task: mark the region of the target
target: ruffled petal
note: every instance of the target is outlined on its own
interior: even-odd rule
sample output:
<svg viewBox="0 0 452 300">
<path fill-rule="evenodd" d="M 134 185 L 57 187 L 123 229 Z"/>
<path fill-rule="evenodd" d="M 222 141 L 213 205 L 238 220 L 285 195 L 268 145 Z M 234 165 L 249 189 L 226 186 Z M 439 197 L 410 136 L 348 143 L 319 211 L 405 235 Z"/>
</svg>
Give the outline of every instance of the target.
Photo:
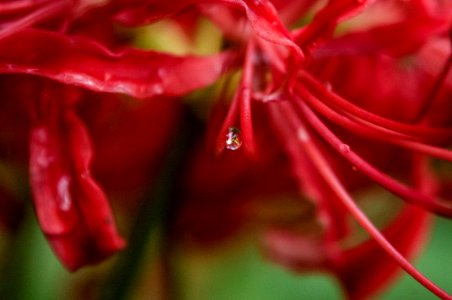
<svg viewBox="0 0 452 300">
<path fill-rule="evenodd" d="M 93 41 L 78 37 L 71 37 L 36 29 L 28 29 L 0 41 L 0 73 L 24 73 L 47 77 L 68 84 L 78 85 L 91 90 L 101 92 L 123 93 L 138 98 L 144 98 L 159 95 L 181 95 L 206 86 L 214 82 L 234 65 L 235 56 L 234 52 L 226 52 L 211 56 L 201 57 L 191 56 L 181 57 L 160 53 L 142 51 L 131 49 L 118 53 L 114 53 Z"/>
<path fill-rule="evenodd" d="M 44 103 L 41 111 L 36 111 L 37 119 L 31 130 L 30 139 L 30 179 L 32 188 L 34 204 L 40 225 L 55 252 L 67 269 L 74 270 L 84 265 L 98 262 L 124 247 L 124 242 L 117 232 L 108 202 L 102 190 L 90 174 L 90 169 L 92 150 L 86 130 L 80 120 L 71 110 L 54 101 L 55 95 L 50 95 L 47 100 L 50 107 L 45 107 L 46 101 L 41 101 Z"/>
</svg>

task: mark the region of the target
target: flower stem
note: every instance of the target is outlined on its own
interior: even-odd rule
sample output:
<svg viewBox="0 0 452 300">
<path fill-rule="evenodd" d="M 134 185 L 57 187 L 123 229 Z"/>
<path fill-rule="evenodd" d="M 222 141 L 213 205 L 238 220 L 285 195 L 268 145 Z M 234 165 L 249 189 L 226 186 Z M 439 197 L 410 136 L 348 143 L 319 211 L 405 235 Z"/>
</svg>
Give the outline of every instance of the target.
<svg viewBox="0 0 452 300">
<path fill-rule="evenodd" d="M 199 125 L 193 114 L 186 109 L 179 132 L 169 150 L 160 175 L 157 179 L 148 199 L 143 202 L 131 231 L 128 241 L 128 246 L 121 256 L 102 292 L 101 299 L 108 300 L 113 300 L 127 299 L 130 292 L 138 276 L 149 240 L 149 236 L 155 231 L 159 231 L 158 249 L 159 253 L 157 259 L 161 259 L 162 267 L 162 280 L 164 299 L 176 299 L 177 288 L 173 286 L 174 281 L 172 253 L 174 249 L 172 227 L 175 215 L 178 209 L 179 196 L 177 192 L 180 182 L 180 178 L 192 146 L 197 138 L 198 129 Z"/>
</svg>

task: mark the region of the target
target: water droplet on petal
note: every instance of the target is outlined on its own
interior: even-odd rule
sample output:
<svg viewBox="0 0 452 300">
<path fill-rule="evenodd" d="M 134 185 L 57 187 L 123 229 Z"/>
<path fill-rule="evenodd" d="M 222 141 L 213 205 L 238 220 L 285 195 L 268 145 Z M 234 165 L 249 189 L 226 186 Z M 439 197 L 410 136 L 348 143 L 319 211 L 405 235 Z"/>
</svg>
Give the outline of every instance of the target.
<svg viewBox="0 0 452 300">
<path fill-rule="evenodd" d="M 71 204 L 71 199 L 69 187 L 70 185 L 70 178 L 67 176 L 62 176 L 59 180 L 57 184 L 57 190 L 60 201 L 59 205 L 61 210 L 66 211 L 70 210 Z"/>
<path fill-rule="evenodd" d="M 356 166 L 352 166 L 352 170 L 356 172 L 358 171 L 357 167 Z"/>
<path fill-rule="evenodd" d="M 350 153 L 351 149 L 350 149 L 349 145 L 345 144 L 341 144 L 339 147 L 340 151 L 346 154 Z"/>
<path fill-rule="evenodd" d="M 239 149 L 240 148 L 242 144 L 242 140 L 241 136 L 240 131 L 239 129 L 234 127 L 230 127 L 226 135 L 226 140 L 225 145 L 226 149 L 234 151 Z"/>
</svg>

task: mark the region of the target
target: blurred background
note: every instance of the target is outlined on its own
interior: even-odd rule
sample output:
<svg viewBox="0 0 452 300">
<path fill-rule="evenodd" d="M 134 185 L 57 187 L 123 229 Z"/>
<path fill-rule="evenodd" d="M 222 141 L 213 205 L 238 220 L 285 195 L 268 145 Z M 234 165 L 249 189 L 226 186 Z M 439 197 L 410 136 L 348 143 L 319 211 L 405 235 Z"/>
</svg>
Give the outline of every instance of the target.
<svg viewBox="0 0 452 300">
<path fill-rule="evenodd" d="M 320 274 L 297 275 L 265 260 L 257 248 L 251 244 L 249 239 L 244 238 L 226 247 L 206 250 L 192 250 L 176 251 L 175 275 L 176 279 L 173 283 L 173 298 L 185 300 L 245 300 L 254 299 L 267 300 L 280 299 L 285 300 L 309 298 L 314 299 L 344 299 L 337 281 L 332 276 Z M 161 269 L 156 255 L 154 237 L 150 237 L 145 257 L 141 259 L 140 266 L 132 285 L 124 295 L 105 293 L 105 289 L 109 289 L 109 272 L 123 253 L 100 265 L 85 268 L 73 274 L 65 270 L 56 259 L 40 231 L 35 219 L 31 215 L 21 230 L 19 237 L 11 243 L 7 243 L 8 236 L 1 236 L 2 266 L 0 289 L 1 299 L 19 299 L 28 300 L 63 299 L 164 299 L 161 293 Z M 451 285 L 450 266 L 452 266 L 452 240 L 449 235 L 452 230 L 452 222 L 437 218 L 431 239 L 422 255 L 416 259 L 416 266 L 438 285 L 446 288 Z M 436 299 L 433 295 L 407 275 L 402 272 L 395 283 L 375 299 Z"/>
</svg>

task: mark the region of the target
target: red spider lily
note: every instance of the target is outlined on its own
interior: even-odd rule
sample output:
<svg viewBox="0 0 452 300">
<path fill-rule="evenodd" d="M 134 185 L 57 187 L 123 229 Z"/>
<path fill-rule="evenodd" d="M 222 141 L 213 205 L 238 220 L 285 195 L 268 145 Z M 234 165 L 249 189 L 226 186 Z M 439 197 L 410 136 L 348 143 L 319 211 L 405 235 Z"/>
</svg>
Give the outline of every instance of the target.
<svg viewBox="0 0 452 300">
<path fill-rule="evenodd" d="M 91 5 L 89 1 L 48 1 L 9 1 L 0 5 L 0 72 L 25 74 L 44 77 L 36 106 L 32 106 L 33 120 L 30 138 L 30 171 L 36 211 L 42 227 L 57 254 L 70 269 L 100 260 L 124 246 L 114 227 L 104 193 L 91 175 L 91 148 L 86 128 L 74 108 L 80 97 L 73 85 L 98 93 L 118 93 L 149 101 L 159 97 L 180 96 L 209 85 L 243 64 L 241 76 L 229 109 L 220 128 L 215 149 L 220 153 L 225 148 L 246 152 L 240 154 L 228 153 L 214 163 L 196 160 L 187 187 L 191 207 L 181 213 L 181 224 L 203 215 L 201 224 L 219 221 L 204 217 L 220 211 L 215 205 L 209 207 L 208 200 L 220 191 L 230 216 L 221 230 L 223 235 L 229 235 L 249 218 L 249 207 L 240 207 L 243 200 L 297 190 L 311 200 L 317 208 L 316 216 L 322 226 L 321 232 L 299 237 L 289 230 L 271 230 L 266 235 L 267 252 L 272 259 L 295 269 L 320 268 L 336 272 L 351 298 L 362 298 L 377 291 L 396 270 L 395 262 L 439 297 L 452 298 L 414 268 L 405 258 L 413 254 L 428 229 L 427 211 L 448 217 L 452 216 L 450 201 L 437 199 L 437 179 L 428 169 L 426 156 L 451 161 L 452 153 L 446 149 L 451 140 L 450 115 L 446 111 L 452 88 L 450 73 L 452 56 L 445 42 L 452 24 L 449 4 L 417 0 L 406 3 L 381 1 L 385 11 L 395 12 L 391 21 L 377 11 L 376 23 L 365 30 L 351 24 L 342 36 L 335 36 L 337 25 L 358 14 L 372 12 L 372 3 L 368 1 L 330 0 L 306 26 L 292 30 L 287 29 L 315 5 L 312 1 L 228 0 L 206 1 L 178 1 L 175 5 L 162 1 L 112 1 L 103 5 Z M 102 22 L 110 24 L 115 21 L 124 26 L 144 25 L 162 18 L 175 17 L 183 10 L 209 17 L 224 33 L 231 45 L 223 52 L 209 56 L 179 56 L 127 47 L 109 31 L 104 40 L 97 40 L 88 32 L 90 27 L 103 29 Z M 358 172 L 405 200 L 409 204 L 380 232 L 353 201 L 348 191 L 370 186 L 357 179 Z M 372 239 L 348 250 L 340 245 L 350 234 L 347 215 L 352 216 L 368 233 Z M 391 166 L 365 144 L 387 149 L 383 157 L 393 159 L 405 157 L 405 164 Z M 360 265 L 369 257 L 375 263 L 375 277 Z M 248 172 L 250 176 L 241 180 L 234 176 Z M 240 170 L 230 168 L 229 161 L 241 166 Z M 222 174 L 223 178 L 209 176 L 213 171 Z M 273 169 L 271 176 L 260 169 Z M 48 84 L 48 78 L 63 85 Z M 400 64 L 406 57 L 408 68 Z M 275 174 L 283 174 L 273 183 Z M 239 216 L 239 222 L 227 222 Z M 208 236 L 219 235 L 214 229 Z M 277 141 L 269 146 L 268 140 Z"/>
<path fill-rule="evenodd" d="M 357 155 L 349 146 L 336 136 L 312 110 L 314 108 L 318 113 L 354 133 L 375 138 L 421 153 L 444 159 L 450 159 L 450 152 L 437 146 L 442 145 L 450 139 L 450 129 L 432 125 L 423 124 L 415 125 L 382 117 L 348 102 L 334 93 L 324 84 L 303 69 L 304 55 L 292 50 L 292 44 L 283 38 L 284 32 L 267 37 L 273 31 L 267 28 L 268 23 L 258 24 L 253 17 L 254 10 L 259 10 L 253 5 L 249 5 L 244 9 L 257 37 L 250 37 L 245 55 L 244 72 L 236 94 L 220 135 L 219 148 L 223 147 L 224 140 L 221 136 L 227 135 L 228 143 L 231 138 L 231 128 L 240 127 L 245 148 L 251 155 L 255 153 L 253 119 L 257 116 L 251 113 L 252 100 L 268 102 L 269 117 L 274 125 L 281 133 L 282 141 L 293 162 L 294 172 L 300 180 L 300 188 L 306 192 L 311 191 L 313 199 L 317 199 L 319 210 L 319 218 L 323 218 L 327 224 L 326 241 L 333 248 L 326 251 L 329 258 L 342 255 L 330 244 L 346 234 L 339 229 L 343 227 L 344 218 L 328 198 L 336 198 L 340 205 L 350 212 L 384 250 L 412 275 L 440 297 L 449 297 L 445 292 L 438 288 L 410 265 L 405 259 L 376 229 L 353 202 L 328 164 L 318 141 L 310 137 L 318 134 L 337 151 L 353 164 L 357 170 L 362 172 L 386 188 L 410 202 L 442 215 L 450 217 L 451 209 L 450 205 L 441 202 L 417 189 L 411 188 L 384 174 Z M 294 38 L 304 51 L 313 56 L 306 64 L 315 64 L 317 43 L 325 43 L 326 48 L 334 28 L 339 21 L 362 9 L 364 2 L 352 3 L 333 1 L 316 15 L 312 23 L 295 33 Z M 410 34 L 406 48 L 392 52 L 394 56 L 418 49 L 419 45 L 426 42 L 427 34 L 444 34 L 450 26 L 448 16 L 440 16 L 421 10 L 418 17 L 426 20 L 420 35 L 415 29 L 416 35 Z M 430 102 L 437 99 L 438 86 L 443 86 L 451 63 L 446 59 L 445 66 L 439 76 L 433 90 L 425 101 Z M 382 282 L 378 282 L 366 292 L 357 291 L 355 287 L 360 285 L 345 283 L 351 297 L 364 297 L 369 291 L 373 291 Z M 267 82 L 253 71 L 260 70 L 267 67 L 274 81 Z M 414 112 L 424 111 L 422 100 L 417 97 L 411 97 L 411 101 L 415 100 Z M 372 32 L 378 32 L 409 24 L 402 21 L 393 25 L 386 25 Z M 288 52 L 282 51 L 277 46 L 266 44 L 267 41 L 280 45 L 288 46 Z M 269 62 L 254 62 L 255 55 L 267 57 Z M 297 70 L 287 64 L 288 58 L 303 70 Z M 356 49 L 352 43 L 343 45 L 345 50 Z M 340 47 L 334 49 L 329 57 L 339 55 Z M 406 244 L 399 246 L 408 254 L 410 247 Z M 272 22 L 277 31 L 279 21 Z M 325 195 L 324 189 L 331 190 L 329 196 Z M 327 72 L 334 72 L 328 64 Z M 315 179 L 309 174 L 315 174 L 320 178 Z M 384 53 L 391 53 L 392 49 L 388 48 Z M 267 18 L 273 18 L 271 12 Z M 383 110 L 387 107 L 378 105 Z M 385 278 L 387 274 L 377 278 Z M 414 118 L 411 114 L 409 121 Z M 264 5 L 264 1 L 257 4 Z M 367 278 L 359 276 L 355 278 Z"/>
</svg>

